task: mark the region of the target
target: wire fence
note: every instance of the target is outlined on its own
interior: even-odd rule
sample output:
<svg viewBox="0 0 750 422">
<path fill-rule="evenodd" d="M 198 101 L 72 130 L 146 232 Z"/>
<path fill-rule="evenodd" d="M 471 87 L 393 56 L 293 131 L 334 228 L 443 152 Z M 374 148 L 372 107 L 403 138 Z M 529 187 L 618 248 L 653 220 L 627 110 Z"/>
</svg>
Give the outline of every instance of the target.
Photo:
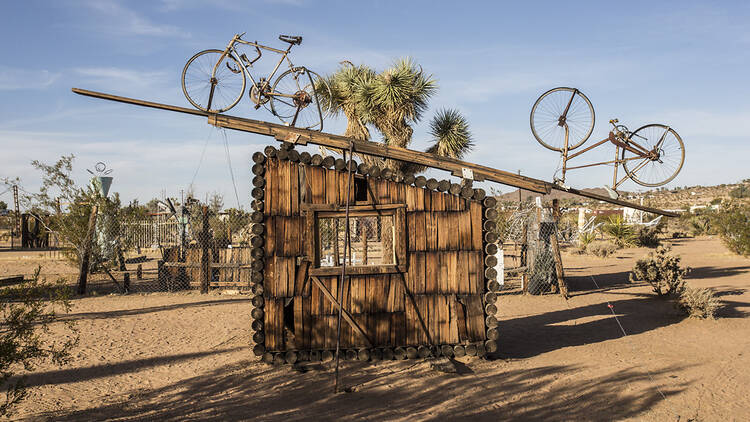
<svg viewBox="0 0 750 422">
<path fill-rule="evenodd" d="M 371 216 L 351 216 L 349 223 L 349 250 L 344 253 L 346 230 L 346 217 L 323 217 L 318 220 L 319 229 L 320 266 L 341 266 L 346 255 L 346 265 L 351 266 L 382 265 L 394 264 L 395 260 L 394 240 L 395 235 L 392 215 L 375 215 Z"/>
</svg>

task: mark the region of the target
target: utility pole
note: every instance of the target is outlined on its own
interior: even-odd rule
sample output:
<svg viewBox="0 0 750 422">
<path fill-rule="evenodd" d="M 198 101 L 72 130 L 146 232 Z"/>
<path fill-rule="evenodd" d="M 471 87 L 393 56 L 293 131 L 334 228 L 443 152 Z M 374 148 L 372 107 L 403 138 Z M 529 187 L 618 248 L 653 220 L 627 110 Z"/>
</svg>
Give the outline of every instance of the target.
<svg viewBox="0 0 750 422">
<path fill-rule="evenodd" d="M 15 212 L 15 229 L 16 235 L 19 235 L 21 231 L 21 221 L 19 201 L 18 186 L 14 184 L 13 187 L 13 192 Z M 11 235 L 11 250 L 14 246 L 13 239 L 13 235 Z"/>
</svg>

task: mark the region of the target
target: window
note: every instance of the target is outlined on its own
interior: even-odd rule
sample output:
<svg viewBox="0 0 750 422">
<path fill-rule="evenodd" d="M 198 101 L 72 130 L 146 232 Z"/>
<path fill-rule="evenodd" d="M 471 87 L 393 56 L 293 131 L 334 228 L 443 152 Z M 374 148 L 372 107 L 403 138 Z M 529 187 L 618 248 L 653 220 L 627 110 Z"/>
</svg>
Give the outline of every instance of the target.
<svg viewBox="0 0 750 422">
<path fill-rule="evenodd" d="M 346 255 L 347 272 L 365 274 L 387 273 L 405 269 L 406 253 L 405 218 L 405 204 L 373 205 L 350 205 L 349 228 L 349 250 L 345 252 L 346 220 L 345 209 L 336 206 L 307 204 L 307 231 L 305 235 L 313 238 L 306 241 L 306 252 L 313 264 L 309 272 L 313 275 L 334 275 L 340 273 Z"/>
<path fill-rule="evenodd" d="M 347 266 L 390 265 L 395 263 L 394 237 L 395 239 L 393 215 L 376 215 L 366 215 L 350 216 L 349 224 L 350 228 L 350 252 L 344 253 L 346 230 L 346 218 L 337 216 L 329 217 L 318 217 L 317 222 L 318 226 L 317 241 L 319 261 L 321 267 L 330 267 L 342 265 L 346 254 Z"/>
</svg>

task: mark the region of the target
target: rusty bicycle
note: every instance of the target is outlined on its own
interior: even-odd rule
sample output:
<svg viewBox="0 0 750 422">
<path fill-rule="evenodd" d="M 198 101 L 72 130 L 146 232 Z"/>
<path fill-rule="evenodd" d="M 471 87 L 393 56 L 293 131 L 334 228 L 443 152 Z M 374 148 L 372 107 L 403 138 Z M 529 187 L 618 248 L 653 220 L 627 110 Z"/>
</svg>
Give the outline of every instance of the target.
<svg viewBox="0 0 750 422">
<path fill-rule="evenodd" d="M 594 109 L 589 99 L 577 88 L 559 87 L 543 93 L 536 101 L 531 109 L 530 122 L 532 133 L 537 141 L 543 146 L 561 154 L 561 165 L 555 174 L 555 183 L 564 184 L 567 170 L 603 165 L 612 165 L 614 169 L 612 185 L 605 187 L 613 198 L 617 196 L 616 189 L 628 178 L 644 187 L 655 187 L 664 185 L 674 179 L 681 169 L 684 162 L 685 152 L 683 141 L 674 129 L 667 125 L 654 123 L 643 126 L 631 132 L 626 126 L 620 124 L 616 118 L 609 121 L 613 127 L 606 138 L 573 154 L 568 154 L 574 149 L 584 144 L 593 131 L 595 120 Z M 608 142 L 615 146 L 614 160 L 571 166 L 567 165 L 569 161 Z M 618 179 L 618 169 L 621 164 L 625 175 Z M 557 177 L 557 172 L 561 172 L 561 177 Z"/>
<path fill-rule="evenodd" d="M 263 106 L 286 125 L 314 130 L 322 131 L 324 116 L 318 96 L 321 90 L 329 90 L 325 93 L 330 97 L 330 89 L 323 78 L 313 71 L 303 66 L 294 66 L 288 55 L 294 45 L 301 45 L 302 36 L 279 35 L 279 40 L 289 44 L 285 50 L 271 47 L 241 39 L 244 33 L 235 35 L 224 50 L 212 49 L 201 51 L 188 60 L 182 72 L 182 89 L 188 101 L 198 109 L 213 113 L 222 113 L 234 107 L 241 99 L 245 91 L 247 80 L 250 79 L 249 97 L 257 109 Z M 252 65 L 261 58 L 264 50 L 279 54 L 281 57 L 269 75 L 256 80 L 250 72 Z M 245 53 L 238 52 L 238 45 L 246 45 L 254 48 L 257 56 L 250 60 Z M 285 61 L 288 68 L 271 84 L 276 73 Z"/>
</svg>

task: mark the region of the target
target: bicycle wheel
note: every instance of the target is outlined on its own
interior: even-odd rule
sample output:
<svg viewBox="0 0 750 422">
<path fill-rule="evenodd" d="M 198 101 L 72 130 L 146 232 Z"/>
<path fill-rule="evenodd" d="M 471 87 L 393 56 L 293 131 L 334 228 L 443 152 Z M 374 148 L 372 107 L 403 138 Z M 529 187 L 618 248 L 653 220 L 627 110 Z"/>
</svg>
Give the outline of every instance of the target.
<svg viewBox="0 0 750 422">
<path fill-rule="evenodd" d="M 185 65 L 182 75 L 182 86 L 185 96 L 192 105 L 201 110 L 209 112 L 221 113 L 235 106 L 240 100 L 244 91 L 246 82 L 244 73 L 240 64 L 232 57 L 227 55 L 222 58 L 223 51 L 211 49 L 202 51 L 194 55 Z M 216 72 L 212 84 L 212 75 L 216 66 Z"/>
<path fill-rule="evenodd" d="M 643 186 L 654 187 L 663 185 L 674 179 L 681 169 L 684 162 L 685 151 L 683 142 L 678 134 L 668 126 L 660 124 L 650 124 L 642 127 L 633 132 L 628 140 L 628 144 L 639 150 L 644 150 L 650 153 L 650 157 L 640 159 L 641 155 L 625 149 L 622 152 L 623 167 L 631 180 Z"/>
<path fill-rule="evenodd" d="M 594 108 L 588 98 L 581 92 L 574 88 L 559 87 L 547 91 L 538 98 L 531 109 L 530 124 L 532 132 L 536 140 L 543 146 L 551 150 L 561 152 L 565 142 L 565 128 L 563 123 L 567 124 L 569 132 L 568 137 L 568 151 L 572 150 L 583 144 L 589 137 L 593 131 L 595 120 Z"/>
<path fill-rule="evenodd" d="M 272 90 L 270 103 L 272 113 L 278 117 L 283 123 L 291 126 L 318 131 L 322 131 L 324 115 L 320 101 L 324 98 L 331 98 L 330 89 L 325 81 L 318 74 L 303 67 L 299 67 L 285 71 L 275 82 Z M 326 90 L 325 94 L 321 94 L 321 90 Z"/>
</svg>

